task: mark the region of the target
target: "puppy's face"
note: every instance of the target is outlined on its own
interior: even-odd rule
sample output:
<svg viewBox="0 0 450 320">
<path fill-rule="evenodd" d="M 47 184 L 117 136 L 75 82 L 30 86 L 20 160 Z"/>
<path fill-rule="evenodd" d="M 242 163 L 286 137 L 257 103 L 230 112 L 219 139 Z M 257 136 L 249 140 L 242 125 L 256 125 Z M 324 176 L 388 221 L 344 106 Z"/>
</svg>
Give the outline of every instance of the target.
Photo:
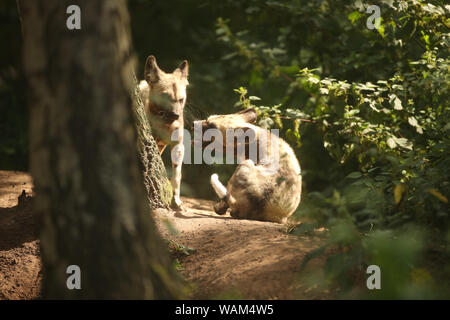
<svg viewBox="0 0 450 320">
<path fill-rule="evenodd" d="M 156 63 L 156 58 L 153 56 L 149 56 L 145 65 L 144 77 L 150 88 L 150 103 L 154 113 L 167 118 L 166 121 L 174 121 L 183 116 L 183 111 L 186 100 L 186 87 L 188 84 L 188 63 L 185 59 L 172 73 L 167 73 L 161 70 Z"/>
<path fill-rule="evenodd" d="M 147 58 L 144 75 L 149 87 L 149 108 L 148 106 L 149 117 L 154 133 L 168 143 L 170 140 L 170 133 L 174 130 L 182 126 L 183 120 L 183 112 L 186 101 L 186 88 L 188 84 L 188 63 L 185 59 L 172 73 L 166 73 L 159 68 L 156 62 L 156 58 L 152 55 Z"/>
</svg>

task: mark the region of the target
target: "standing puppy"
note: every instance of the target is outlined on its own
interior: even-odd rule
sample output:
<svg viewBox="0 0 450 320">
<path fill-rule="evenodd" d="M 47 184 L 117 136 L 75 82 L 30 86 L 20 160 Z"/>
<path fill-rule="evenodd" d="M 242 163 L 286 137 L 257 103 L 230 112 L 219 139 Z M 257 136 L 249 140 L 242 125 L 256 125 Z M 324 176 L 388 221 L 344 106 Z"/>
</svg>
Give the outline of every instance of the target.
<svg viewBox="0 0 450 320">
<path fill-rule="evenodd" d="M 172 73 L 166 73 L 159 68 L 153 55 L 150 55 L 146 61 L 144 74 L 145 80 L 140 82 L 139 87 L 145 110 L 151 126 L 152 134 L 155 139 L 161 155 L 167 145 L 171 145 L 172 161 L 172 173 L 171 182 L 173 190 L 175 208 L 180 209 L 182 204 L 180 197 L 181 171 L 184 154 L 183 137 L 184 122 L 183 113 L 186 100 L 186 87 L 188 84 L 188 63 L 185 59 Z"/>
<path fill-rule="evenodd" d="M 225 214 L 229 207 L 231 217 L 284 223 L 289 216 L 294 212 L 300 203 L 302 182 L 300 165 L 291 147 L 282 139 L 265 129 L 254 125 L 257 115 L 255 109 L 247 109 L 238 113 L 227 115 L 215 115 L 202 122 L 203 129 L 214 128 L 221 132 L 223 139 L 221 143 L 225 152 L 233 152 L 239 156 L 239 149 L 245 159 L 239 165 L 225 188 L 219 180 L 217 174 L 211 175 L 211 184 L 221 200 L 214 207 L 216 214 Z M 256 156 L 251 151 L 252 144 L 258 148 Z"/>
</svg>

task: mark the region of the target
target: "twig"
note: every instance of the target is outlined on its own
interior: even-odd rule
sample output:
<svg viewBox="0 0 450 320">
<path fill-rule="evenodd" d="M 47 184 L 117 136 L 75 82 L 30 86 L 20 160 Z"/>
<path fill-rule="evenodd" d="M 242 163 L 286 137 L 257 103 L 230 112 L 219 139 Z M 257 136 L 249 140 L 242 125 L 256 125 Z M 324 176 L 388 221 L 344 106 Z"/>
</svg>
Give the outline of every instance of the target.
<svg viewBox="0 0 450 320">
<path fill-rule="evenodd" d="M 316 123 L 316 121 L 302 118 L 295 118 L 289 117 L 282 116 L 278 117 L 281 119 L 294 120 L 298 120 L 303 122 Z"/>
</svg>

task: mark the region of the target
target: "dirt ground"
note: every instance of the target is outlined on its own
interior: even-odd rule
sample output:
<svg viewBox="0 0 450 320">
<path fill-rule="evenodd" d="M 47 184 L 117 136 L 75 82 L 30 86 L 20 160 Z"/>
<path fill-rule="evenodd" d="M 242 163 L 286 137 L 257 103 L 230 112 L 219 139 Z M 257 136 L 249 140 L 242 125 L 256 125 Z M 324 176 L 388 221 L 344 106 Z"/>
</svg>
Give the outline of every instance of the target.
<svg viewBox="0 0 450 320">
<path fill-rule="evenodd" d="M 22 172 L 4 171 L 0 171 L 0 299 L 32 299 L 39 296 L 42 276 L 38 235 L 39 218 L 33 212 L 30 201 L 22 201 L 18 206 L 18 198 L 24 189 L 29 196 L 32 191 L 32 185 L 30 176 Z"/>
<path fill-rule="evenodd" d="M 219 216 L 211 211 L 212 201 L 184 198 L 186 210 L 180 213 L 164 210 L 155 210 L 154 215 L 162 235 L 171 241 L 171 245 L 181 249 L 175 254 L 180 264 L 180 271 L 193 288 L 191 298 L 197 299 L 220 298 L 269 299 L 314 299 L 329 298 L 327 291 L 319 294 L 300 281 L 299 267 L 306 254 L 320 245 L 323 240 L 319 231 L 315 236 L 299 237 L 288 234 L 286 226 L 274 223 L 232 219 L 229 215 Z M 22 172 L 0 171 L 0 299 L 28 299 L 39 298 L 42 276 L 38 235 L 38 230 L 40 217 L 33 213 L 30 201 L 25 200 L 18 203 L 18 198 L 24 189 L 27 195 L 32 195 L 32 182 L 29 175 Z"/>
</svg>

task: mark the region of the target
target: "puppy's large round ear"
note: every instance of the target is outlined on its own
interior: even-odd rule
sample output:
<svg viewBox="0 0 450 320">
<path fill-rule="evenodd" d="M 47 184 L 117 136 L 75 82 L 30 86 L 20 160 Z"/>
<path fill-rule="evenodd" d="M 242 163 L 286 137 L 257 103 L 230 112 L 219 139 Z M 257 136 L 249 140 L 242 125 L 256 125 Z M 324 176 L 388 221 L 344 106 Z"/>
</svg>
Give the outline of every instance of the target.
<svg viewBox="0 0 450 320">
<path fill-rule="evenodd" d="M 257 117 L 257 111 L 253 108 L 247 108 L 249 109 L 245 109 L 237 113 L 242 116 L 243 116 L 245 121 L 249 123 L 253 123 L 256 121 Z"/>
<path fill-rule="evenodd" d="M 149 55 L 146 61 L 144 73 L 144 77 L 146 81 L 150 84 L 151 83 L 155 83 L 159 81 L 161 73 L 162 72 L 158 66 L 156 62 L 156 58 L 152 55 Z"/>
<path fill-rule="evenodd" d="M 174 71 L 174 73 L 179 73 L 179 75 L 183 78 L 187 79 L 188 75 L 188 73 L 189 65 L 187 60 L 184 60 Z"/>
</svg>

